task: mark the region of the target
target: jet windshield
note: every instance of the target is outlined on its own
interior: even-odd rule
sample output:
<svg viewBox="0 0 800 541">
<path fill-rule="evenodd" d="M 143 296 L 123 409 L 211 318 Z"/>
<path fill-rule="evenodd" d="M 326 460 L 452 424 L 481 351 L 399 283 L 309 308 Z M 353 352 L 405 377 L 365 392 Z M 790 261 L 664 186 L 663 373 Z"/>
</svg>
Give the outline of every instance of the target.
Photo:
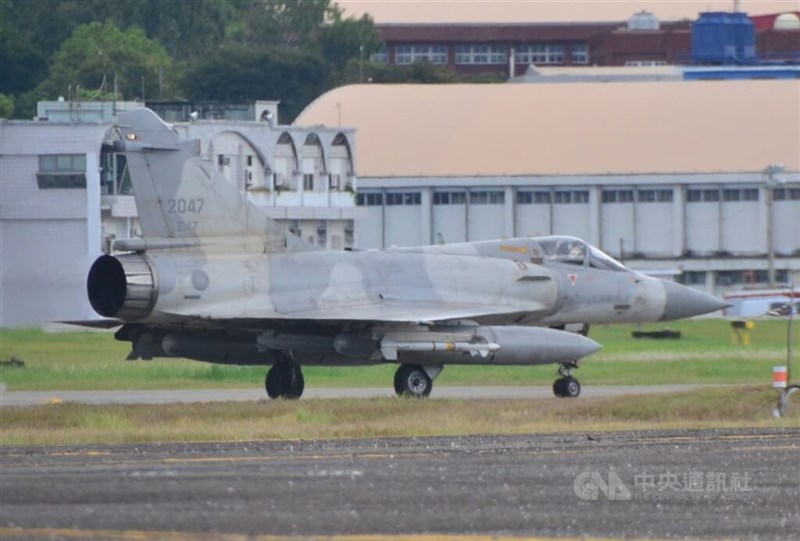
<svg viewBox="0 0 800 541">
<path fill-rule="evenodd" d="M 548 260 L 582 266 L 588 263 L 590 267 L 604 270 L 617 271 L 627 271 L 627 268 L 597 248 L 586 243 L 578 238 L 556 236 L 535 239 L 541 249 L 543 257 Z"/>
</svg>

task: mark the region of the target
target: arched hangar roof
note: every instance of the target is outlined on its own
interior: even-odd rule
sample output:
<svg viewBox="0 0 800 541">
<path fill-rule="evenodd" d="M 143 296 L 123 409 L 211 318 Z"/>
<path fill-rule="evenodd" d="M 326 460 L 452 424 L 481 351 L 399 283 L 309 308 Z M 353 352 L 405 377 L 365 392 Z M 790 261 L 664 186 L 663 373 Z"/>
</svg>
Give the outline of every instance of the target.
<svg viewBox="0 0 800 541">
<path fill-rule="evenodd" d="M 357 175 L 366 177 L 621 174 L 699 173 L 760 171 L 770 164 L 783 163 L 788 171 L 800 171 L 800 80 L 760 80 L 756 81 L 637 82 L 561 84 L 355 85 L 331 90 L 309 105 L 294 123 L 301 125 L 347 126 L 357 128 Z"/>
</svg>

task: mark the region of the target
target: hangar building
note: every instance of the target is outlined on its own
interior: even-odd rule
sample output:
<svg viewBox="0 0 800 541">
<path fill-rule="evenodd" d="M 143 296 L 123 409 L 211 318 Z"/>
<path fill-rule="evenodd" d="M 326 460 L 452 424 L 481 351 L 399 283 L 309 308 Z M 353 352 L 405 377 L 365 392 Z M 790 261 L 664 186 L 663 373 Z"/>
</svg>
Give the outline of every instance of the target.
<svg viewBox="0 0 800 541">
<path fill-rule="evenodd" d="M 653 82 L 487 85 L 354 85 L 333 90 L 312 103 L 294 123 L 302 125 L 348 125 L 358 129 L 359 204 L 367 209 L 368 219 L 356 221 L 356 246 L 371 248 L 535 235 L 562 234 L 580 236 L 633 267 L 648 271 L 679 272 L 678 280 L 719 295 L 727 290 L 767 283 L 771 252 L 777 282 L 800 281 L 800 81 L 761 80 L 757 81 Z"/>
</svg>

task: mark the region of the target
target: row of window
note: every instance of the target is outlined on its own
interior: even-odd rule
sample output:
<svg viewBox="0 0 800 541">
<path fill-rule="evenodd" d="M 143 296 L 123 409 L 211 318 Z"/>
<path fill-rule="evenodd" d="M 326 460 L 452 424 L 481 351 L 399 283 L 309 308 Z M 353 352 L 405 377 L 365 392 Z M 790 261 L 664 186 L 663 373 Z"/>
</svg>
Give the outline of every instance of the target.
<svg viewBox="0 0 800 541">
<path fill-rule="evenodd" d="M 505 45 L 473 44 L 455 45 L 455 63 L 460 65 L 477 64 L 505 64 L 509 57 L 509 47 Z M 408 65 L 417 62 L 424 62 L 432 64 L 443 65 L 448 63 L 448 49 L 447 45 L 422 44 L 398 45 L 395 49 L 395 63 L 399 65 Z M 520 45 L 514 48 L 516 63 L 535 64 L 564 64 L 566 53 L 566 46 L 562 44 L 554 44 L 541 43 Z M 588 64 L 589 60 L 588 47 L 585 43 L 571 45 L 572 62 L 576 64 Z M 384 50 L 371 56 L 373 62 L 388 63 L 388 54 Z"/>
<path fill-rule="evenodd" d="M 448 53 L 447 46 L 443 45 L 398 45 L 395 51 L 395 63 L 399 65 L 409 65 L 417 62 L 421 62 L 439 65 L 444 65 L 448 63 Z"/>
<path fill-rule="evenodd" d="M 764 284 L 768 282 L 768 271 L 764 270 L 748 270 L 740 271 L 716 271 L 716 283 L 723 286 L 749 284 Z M 708 272 L 704 271 L 687 271 L 675 278 L 677 282 L 687 285 L 706 285 Z M 784 269 L 779 269 L 775 271 L 775 280 L 779 283 L 786 283 L 788 280 L 788 271 Z"/>
<path fill-rule="evenodd" d="M 589 202 L 589 190 L 575 190 L 537 191 L 521 190 L 516 193 L 516 203 L 521 205 L 532 204 L 584 204 Z M 613 189 L 602 190 L 601 199 L 603 204 L 620 203 L 631 203 L 635 201 L 642 203 L 669 203 L 674 201 L 674 191 L 670 189 L 649 189 L 643 190 Z M 686 193 L 687 203 L 704 202 L 737 202 L 741 201 L 750 202 L 759 200 L 759 188 L 745 188 L 741 189 L 689 189 Z M 464 205 L 469 197 L 469 204 L 505 204 L 505 191 L 435 191 L 433 195 L 433 205 Z M 387 193 L 387 205 L 412 204 L 420 204 L 421 199 L 419 191 L 407 194 Z M 383 196 L 379 193 L 360 193 L 357 199 L 358 205 L 379 206 L 383 204 Z M 774 189 L 774 200 L 800 200 L 800 188 Z M 413 193 L 412 203 L 398 203 L 400 199 L 406 200 Z"/>
</svg>

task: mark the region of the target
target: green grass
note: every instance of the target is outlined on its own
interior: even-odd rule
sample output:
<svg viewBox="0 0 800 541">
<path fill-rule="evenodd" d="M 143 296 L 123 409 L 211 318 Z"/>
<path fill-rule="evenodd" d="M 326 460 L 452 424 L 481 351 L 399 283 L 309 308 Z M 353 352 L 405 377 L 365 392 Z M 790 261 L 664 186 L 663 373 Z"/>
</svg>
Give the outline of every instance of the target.
<svg viewBox="0 0 800 541">
<path fill-rule="evenodd" d="M 50 333 L 30 329 L 20 330 L 0 329 L 0 360 L 18 357 L 26 363 L 24 367 L 0 367 L 0 380 L 11 390 L 82 390 L 219 388 L 254 387 L 263 385 L 266 367 L 242 367 L 214 365 L 182 359 L 159 359 L 151 361 L 125 361 L 130 345 L 114 340 L 111 333 L 100 332 Z M 692 320 L 672 323 L 668 326 L 684 333 L 681 340 L 635 340 L 630 337 L 631 325 L 593 327 L 590 336 L 605 346 L 602 351 L 586 359 L 578 374 L 583 385 L 618 385 L 693 383 L 769 384 L 773 365 L 785 363 L 786 321 L 759 321 L 751 334 L 751 345 L 746 348 L 733 344 L 729 322 L 721 320 Z M 436 385 L 550 385 L 554 379 L 555 366 L 530 367 L 448 366 L 437 380 Z M 390 386 L 396 365 L 346 368 L 310 367 L 304 368 L 306 384 L 311 387 Z M 793 340 L 795 351 L 800 352 L 800 324 Z M 660 329 L 664 325 L 649 325 L 647 329 Z"/>
<path fill-rule="evenodd" d="M 160 405 L 119 405 L 97 406 L 73 403 L 0 409 L 3 430 L 0 434 L 1 446 L 103 444 L 156 442 L 289 440 L 405 436 L 500 434 L 689 428 L 758 427 L 800 427 L 800 415 L 796 406 L 785 419 L 773 420 L 771 413 L 776 404 L 776 393 L 770 388 L 728 387 L 682 393 L 599 399 L 562 400 L 420 400 L 395 398 L 240 402 Z"/>
</svg>

